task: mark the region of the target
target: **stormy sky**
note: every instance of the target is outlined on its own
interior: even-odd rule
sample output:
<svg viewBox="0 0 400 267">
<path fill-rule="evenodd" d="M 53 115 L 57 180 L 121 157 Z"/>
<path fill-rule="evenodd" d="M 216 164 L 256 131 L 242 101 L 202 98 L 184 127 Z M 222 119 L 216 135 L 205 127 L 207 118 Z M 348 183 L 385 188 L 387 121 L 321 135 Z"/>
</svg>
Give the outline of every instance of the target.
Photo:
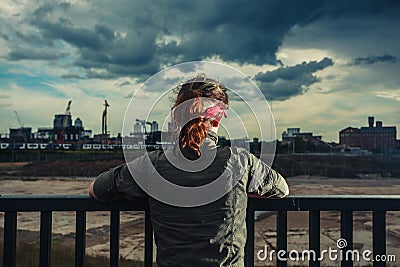
<svg viewBox="0 0 400 267">
<path fill-rule="evenodd" d="M 338 132 L 345 127 L 367 125 L 367 116 L 374 116 L 386 125 L 400 127 L 399 107 L 400 97 L 400 2 L 393 1 L 195 1 L 65 0 L 1 0 L 0 8 L 0 133 L 8 133 L 8 128 L 19 126 L 13 110 L 18 111 L 23 124 L 34 128 L 51 126 L 54 114 L 64 112 L 68 100 L 72 99 L 72 116 L 81 118 L 85 127 L 100 133 L 102 105 L 105 98 L 110 103 L 109 126 L 112 136 L 121 131 L 124 113 L 131 97 L 142 82 L 164 68 L 179 63 L 198 60 L 209 60 L 224 63 L 237 68 L 255 81 L 272 107 L 279 137 L 287 127 L 299 127 L 304 131 L 311 131 L 329 141 L 338 141 Z"/>
</svg>

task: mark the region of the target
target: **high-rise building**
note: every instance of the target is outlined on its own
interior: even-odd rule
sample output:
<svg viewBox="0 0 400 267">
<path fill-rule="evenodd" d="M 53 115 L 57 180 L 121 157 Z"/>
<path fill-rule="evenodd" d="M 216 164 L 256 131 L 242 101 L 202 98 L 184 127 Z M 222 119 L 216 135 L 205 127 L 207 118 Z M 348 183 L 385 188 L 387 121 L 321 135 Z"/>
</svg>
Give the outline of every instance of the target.
<svg viewBox="0 0 400 267">
<path fill-rule="evenodd" d="M 53 123 L 53 128 L 55 129 L 59 129 L 63 128 L 72 127 L 72 120 L 71 115 L 61 114 L 56 114 Z"/>
<path fill-rule="evenodd" d="M 144 132 L 142 124 L 138 122 L 137 121 L 134 125 L 134 133 L 135 135 L 139 134 L 143 134 Z"/>
<path fill-rule="evenodd" d="M 151 132 L 157 132 L 158 130 L 158 123 L 155 121 L 154 120 L 151 124 Z"/>
</svg>

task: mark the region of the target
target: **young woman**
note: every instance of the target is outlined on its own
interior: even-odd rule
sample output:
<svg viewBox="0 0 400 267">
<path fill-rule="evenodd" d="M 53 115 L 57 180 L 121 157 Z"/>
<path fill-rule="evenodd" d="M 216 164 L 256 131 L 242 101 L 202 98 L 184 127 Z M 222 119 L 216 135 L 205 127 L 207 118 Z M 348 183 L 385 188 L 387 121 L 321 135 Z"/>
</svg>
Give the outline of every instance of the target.
<svg viewBox="0 0 400 267">
<path fill-rule="evenodd" d="M 180 87 L 173 109 L 173 124 L 175 128 L 174 132 L 177 141 L 174 153 L 180 153 L 186 160 L 195 161 L 210 152 L 214 152 L 213 161 L 205 168 L 195 172 L 182 169 L 171 163 L 163 151 L 150 152 L 149 157 L 155 169 L 162 177 L 175 184 L 187 187 L 196 187 L 206 185 L 214 181 L 223 174 L 237 177 L 231 189 L 217 199 L 209 203 L 192 207 L 185 207 L 167 204 L 146 193 L 132 176 L 132 168 L 140 170 L 146 176 L 147 168 L 139 159 L 129 166 L 125 164 L 112 169 L 99 175 L 90 186 L 90 196 L 101 201 L 107 201 L 120 198 L 132 199 L 136 197 L 142 197 L 148 200 L 157 248 L 157 263 L 159 267 L 170 266 L 244 266 L 244 248 L 246 241 L 246 211 L 248 194 L 272 198 L 280 198 L 288 195 L 289 191 L 287 184 L 282 176 L 252 154 L 243 149 L 232 147 L 217 147 L 217 134 L 220 120 L 227 115 L 225 111 L 229 105 L 229 100 L 226 88 L 218 82 L 203 76 L 199 76 L 184 83 Z"/>
</svg>

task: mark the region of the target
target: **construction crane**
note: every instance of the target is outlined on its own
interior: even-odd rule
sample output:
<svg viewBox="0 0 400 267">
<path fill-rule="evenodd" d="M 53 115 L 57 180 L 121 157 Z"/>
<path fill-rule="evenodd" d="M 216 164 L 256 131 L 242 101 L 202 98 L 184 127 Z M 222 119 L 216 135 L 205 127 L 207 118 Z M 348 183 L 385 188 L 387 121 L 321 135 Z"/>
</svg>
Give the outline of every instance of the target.
<svg viewBox="0 0 400 267">
<path fill-rule="evenodd" d="M 108 138 L 107 121 L 107 110 L 110 105 L 108 104 L 107 100 L 104 100 L 104 107 L 105 107 L 103 111 L 102 118 L 102 142 L 103 140 L 108 144 L 109 142 Z"/>
<path fill-rule="evenodd" d="M 65 115 L 71 115 L 70 109 L 72 101 L 73 100 L 69 100 L 69 101 L 66 108 Z"/>
<path fill-rule="evenodd" d="M 18 111 L 14 111 L 18 121 L 20 128 L 18 130 L 18 136 L 22 136 L 24 139 L 25 144 L 27 142 L 27 138 L 25 134 L 24 133 L 23 124 L 22 124 L 19 116 L 17 112 Z"/>
<path fill-rule="evenodd" d="M 62 120 L 62 128 L 60 134 L 60 142 L 64 142 L 65 141 L 64 139 L 65 131 L 67 127 L 68 121 L 69 116 L 71 116 L 71 106 L 72 100 L 69 100 L 63 117 Z"/>
<path fill-rule="evenodd" d="M 18 111 L 14 111 L 16 115 L 20 128 L 23 128 L 23 124 L 22 124 L 19 116 L 17 112 Z"/>
</svg>

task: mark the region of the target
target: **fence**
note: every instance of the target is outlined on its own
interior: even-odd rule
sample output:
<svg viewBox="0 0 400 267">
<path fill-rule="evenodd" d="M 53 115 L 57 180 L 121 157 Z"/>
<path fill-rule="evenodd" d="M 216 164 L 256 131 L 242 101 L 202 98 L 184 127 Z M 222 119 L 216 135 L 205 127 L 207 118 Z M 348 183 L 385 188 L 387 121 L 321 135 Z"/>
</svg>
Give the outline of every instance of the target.
<svg viewBox="0 0 400 267">
<path fill-rule="evenodd" d="M 43 267 L 50 266 L 52 227 L 52 212 L 59 211 L 76 211 L 75 260 L 75 266 L 84 266 L 86 217 L 86 212 L 95 211 L 110 211 L 110 266 L 118 266 L 119 254 L 120 211 L 145 211 L 145 244 L 144 267 L 153 266 L 153 233 L 147 203 L 143 200 L 129 201 L 123 200 L 107 203 L 101 203 L 86 196 L 63 196 L 0 196 L 0 212 L 4 212 L 4 243 L 3 266 L 15 266 L 16 260 L 17 212 L 40 212 L 40 258 L 39 266 Z M 349 195 L 320 195 L 316 196 L 291 196 L 284 199 L 275 200 L 259 198 L 249 198 L 247 213 L 247 227 L 248 237 L 245 252 L 246 267 L 254 266 L 254 211 L 277 211 L 277 250 L 287 250 L 287 211 L 303 211 L 309 213 L 309 248 L 319 253 L 320 249 L 320 211 L 341 211 L 341 236 L 347 240 L 347 245 L 343 251 L 351 250 L 353 246 L 353 211 L 372 211 L 373 215 L 372 221 L 373 233 L 373 255 L 386 255 L 386 211 L 400 211 L 400 196 L 374 195 L 357 196 Z M 320 261 L 310 259 L 309 266 L 320 266 Z M 387 266 L 384 261 L 374 261 L 372 266 Z M 287 262 L 278 258 L 276 264 L 278 266 L 286 266 Z M 352 266 L 354 262 L 343 260 L 340 266 Z"/>
</svg>

